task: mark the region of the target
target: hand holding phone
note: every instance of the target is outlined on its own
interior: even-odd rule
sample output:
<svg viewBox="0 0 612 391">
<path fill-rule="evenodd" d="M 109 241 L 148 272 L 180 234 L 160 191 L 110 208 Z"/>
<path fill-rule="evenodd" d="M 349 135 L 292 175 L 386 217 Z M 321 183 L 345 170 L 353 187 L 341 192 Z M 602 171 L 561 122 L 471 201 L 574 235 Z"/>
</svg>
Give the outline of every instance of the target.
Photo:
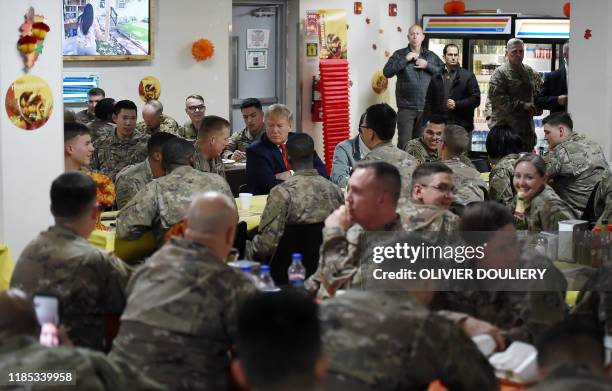
<svg viewBox="0 0 612 391">
<path fill-rule="evenodd" d="M 33 296 L 33 301 L 34 307 L 39 324 L 41 327 L 41 333 L 39 339 L 40 345 L 49 346 L 57 346 L 59 343 L 57 327 L 60 323 L 60 300 L 58 296 L 52 294 L 42 293 L 35 293 Z"/>
</svg>

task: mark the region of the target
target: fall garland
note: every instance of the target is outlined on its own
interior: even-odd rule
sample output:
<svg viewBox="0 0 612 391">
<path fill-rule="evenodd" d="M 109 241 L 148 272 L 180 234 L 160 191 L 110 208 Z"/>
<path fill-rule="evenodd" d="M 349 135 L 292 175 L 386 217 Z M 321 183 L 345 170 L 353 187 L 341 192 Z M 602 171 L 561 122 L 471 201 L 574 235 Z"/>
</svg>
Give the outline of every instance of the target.
<svg viewBox="0 0 612 391">
<path fill-rule="evenodd" d="M 197 61 L 201 61 L 206 60 L 213 57 L 214 53 L 214 45 L 210 40 L 206 39 L 200 39 L 193 43 L 191 51 L 193 56 Z"/>
<path fill-rule="evenodd" d="M 88 174 L 93 180 L 96 184 L 97 190 L 97 194 L 96 199 L 98 203 L 101 207 L 108 208 L 112 206 L 115 200 L 116 195 L 115 190 L 115 186 L 108 176 L 95 172 L 90 171 Z"/>
</svg>

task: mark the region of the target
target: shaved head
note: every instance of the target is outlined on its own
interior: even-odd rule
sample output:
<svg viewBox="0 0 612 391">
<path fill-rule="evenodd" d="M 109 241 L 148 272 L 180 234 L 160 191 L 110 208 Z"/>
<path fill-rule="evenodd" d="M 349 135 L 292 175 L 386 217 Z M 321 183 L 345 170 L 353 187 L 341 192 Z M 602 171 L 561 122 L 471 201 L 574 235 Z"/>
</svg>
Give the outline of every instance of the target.
<svg viewBox="0 0 612 391">
<path fill-rule="evenodd" d="M 191 204 L 187 214 L 187 228 L 185 236 L 208 247 L 221 257 L 225 257 L 232 248 L 234 234 L 238 220 L 238 215 L 234 201 L 225 195 L 217 192 L 207 192 L 195 197 Z"/>
</svg>

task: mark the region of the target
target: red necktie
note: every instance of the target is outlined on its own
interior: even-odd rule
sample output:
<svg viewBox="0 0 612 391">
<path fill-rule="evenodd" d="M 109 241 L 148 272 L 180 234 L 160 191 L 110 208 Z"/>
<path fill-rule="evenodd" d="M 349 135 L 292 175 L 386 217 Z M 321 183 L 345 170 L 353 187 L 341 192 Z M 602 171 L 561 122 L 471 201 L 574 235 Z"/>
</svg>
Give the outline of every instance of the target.
<svg viewBox="0 0 612 391">
<path fill-rule="evenodd" d="M 286 150 L 286 146 L 285 144 L 281 144 L 281 152 L 284 164 L 285 164 L 287 170 L 291 170 L 292 169 L 291 166 L 288 161 Z"/>
</svg>

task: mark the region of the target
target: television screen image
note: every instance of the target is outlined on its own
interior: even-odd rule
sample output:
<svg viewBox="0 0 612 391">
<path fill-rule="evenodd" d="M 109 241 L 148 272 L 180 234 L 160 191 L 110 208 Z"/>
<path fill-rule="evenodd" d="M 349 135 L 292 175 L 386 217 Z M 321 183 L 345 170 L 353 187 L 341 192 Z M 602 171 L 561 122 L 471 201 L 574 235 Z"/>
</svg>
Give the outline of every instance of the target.
<svg viewBox="0 0 612 391">
<path fill-rule="evenodd" d="M 151 21 L 152 8 L 151 4 L 152 0 L 63 0 L 63 23 L 64 27 L 63 42 L 63 54 L 66 60 L 147 60 L 152 58 L 153 49 Z"/>
</svg>

